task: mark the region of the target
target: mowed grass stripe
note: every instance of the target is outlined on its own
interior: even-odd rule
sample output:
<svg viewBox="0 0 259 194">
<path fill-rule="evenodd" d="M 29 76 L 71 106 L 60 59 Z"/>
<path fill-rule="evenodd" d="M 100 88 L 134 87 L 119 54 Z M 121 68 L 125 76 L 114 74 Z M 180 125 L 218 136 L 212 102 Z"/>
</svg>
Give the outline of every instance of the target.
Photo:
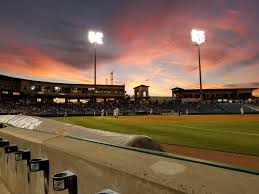
<svg viewBox="0 0 259 194">
<path fill-rule="evenodd" d="M 203 122 L 187 123 L 186 125 L 193 127 L 202 128 L 212 129 L 213 128 L 219 130 L 226 131 L 250 133 L 259 134 L 259 121 L 246 121 L 248 122 L 240 121 L 230 122 L 224 121 L 220 121 L 222 122 Z M 215 128 L 216 127 L 218 128 Z"/>
<path fill-rule="evenodd" d="M 259 138 L 259 133 L 249 133 L 239 132 L 226 130 L 212 129 L 208 129 L 204 128 L 196 127 L 185 125 L 175 125 L 171 124 L 171 126 L 176 126 L 176 127 L 193 129 L 201 130 L 206 131 L 212 131 L 222 133 L 227 133 L 238 134 L 243 135 L 258 136 Z"/>
<path fill-rule="evenodd" d="M 256 122 L 257 117 L 255 117 L 255 121 L 248 118 L 248 120 L 237 121 L 233 121 L 233 116 L 231 122 L 228 121 L 227 116 L 225 116 L 227 121 L 214 121 L 212 116 L 208 117 L 204 116 L 204 122 L 194 120 L 198 117 L 189 116 L 189 118 L 180 117 L 179 122 L 176 116 L 158 116 L 150 117 L 146 116 L 126 117 L 120 117 L 119 119 L 115 119 L 112 117 L 77 117 L 55 118 L 53 119 L 60 121 L 83 126 L 103 130 L 131 134 L 147 135 L 161 143 L 166 144 L 172 144 L 208 149 L 245 154 L 259 156 L 259 114 Z M 187 118 L 187 122 L 183 121 Z"/>
</svg>

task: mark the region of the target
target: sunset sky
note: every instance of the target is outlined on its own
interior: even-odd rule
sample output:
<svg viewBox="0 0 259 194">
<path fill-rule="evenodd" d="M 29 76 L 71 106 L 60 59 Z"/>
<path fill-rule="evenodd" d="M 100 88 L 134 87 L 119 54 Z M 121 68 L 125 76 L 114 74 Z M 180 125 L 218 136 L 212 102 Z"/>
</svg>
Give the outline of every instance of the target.
<svg viewBox="0 0 259 194">
<path fill-rule="evenodd" d="M 191 88 L 199 88 L 198 63 L 197 49 L 191 41 L 190 32 L 192 28 L 202 29 L 206 31 L 206 42 L 201 46 L 202 76 L 204 88 L 254 87 L 259 88 L 259 0 L 253 0 L 115 0 L 25 0 L 1 0 L 0 5 L 0 74 L 8 75 L 23 78 L 47 81 L 75 83 L 93 83 L 94 48 L 88 41 L 87 36 L 88 30 L 98 30 L 104 32 L 104 44 L 97 47 L 97 84 L 104 84 L 110 72 L 114 71 L 114 84 L 126 84 L 127 94 L 133 94 L 133 87 L 141 84 L 149 85 L 151 96 L 159 95 L 170 96 L 170 89 L 174 87 Z"/>
</svg>

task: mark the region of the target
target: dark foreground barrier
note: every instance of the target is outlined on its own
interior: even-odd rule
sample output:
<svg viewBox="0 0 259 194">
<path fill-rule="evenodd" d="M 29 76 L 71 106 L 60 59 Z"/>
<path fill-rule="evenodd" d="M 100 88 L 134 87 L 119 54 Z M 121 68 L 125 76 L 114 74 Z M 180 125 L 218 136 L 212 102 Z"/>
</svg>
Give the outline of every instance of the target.
<svg viewBox="0 0 259 194">
<path fill-rule="evenodd" d="M 239 171 L 228 168 L 218 168 L 219 164 L 213 164 L 205 161 L 197 160 L 192 161 L 185 157 L 181 157 L 159 152 L 141 150 L 136 148 L 123 147 L 108 145 L 66 137 L 58 135 L 41 132 L 10 127 L 0 129 L 0 136 L 12 144 L 16 144 L 20 151 L 5 153 L 5 149 L 0 148 L 0 177 L 8 187 L 12 194 L 53 194 L 58 193 L 63 194 L 67 193 L 74 194 L 112 194 L 184 194 L 203 194 L 207 193 L 214 194 L 257 194 L 259 189 L 259 172 L 255 171 Z M 21 153 L 25 154 L 28 157 L 22 157 Z M 28 150 L 31 152 L 29 157 Z"/>
</svg>

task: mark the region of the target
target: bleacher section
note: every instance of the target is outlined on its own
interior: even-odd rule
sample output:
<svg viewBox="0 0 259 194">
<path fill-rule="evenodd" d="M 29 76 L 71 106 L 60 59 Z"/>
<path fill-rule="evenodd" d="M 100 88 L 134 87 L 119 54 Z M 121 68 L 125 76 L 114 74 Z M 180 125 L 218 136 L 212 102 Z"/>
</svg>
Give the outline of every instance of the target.
<svg viewBox="0 0 259 194">
<path fill-rule="evenodd" d="M 186 113 L 186 109 L 188 109 L 189 114 L 240 114 L 241 112 L 241 107 L 243 107 L 244 111 L 245 114 L 250 113 L 259 113 L 259 107 L 257 107 L 254 105 L 247 104 L 241 103 L 217 103 L 213 104 L 207 103 L 209 104 L 197 104 L 199 105 L 191 104 L 183 104 L 175 106 L 173 108 L 177 113 L 178 109 L 177 107 L 180 106 L 180 111 L 185 114 Z"/>
<path fill-rule="evenodd" d="M 164 102 L 157 102 L 141 103 L 132 101 L 124 100 L 119 101 L 105 102 L 90 102 L 83 104 L 65 103 L 61 104 L 53 103 L 33 103 L 27 104 L 23 102 L 13 101 L 0 101 L 0 114 L 9 114 L 13 115 L 18 114 L 26 115 L 43 116 L 63 116 L 67 113 L 67 116 L 92 115 L 101 115 L 101 111 L 104 109 L 105 115 L 113 115 L 113 110 L 118 106 L 121 115 L 148 115 L 152 109 L 152 114 L 178 114 L 179 110 L 183 114 L 239 114 L 242 106 L 245 114 L 250 113 L 259 113 L 259 106 L 256 106 L 256 104 L 234 103 L 205 103 L 201 104 L 197 103 L 177 103 L 172 101 Z"/>
<path fill-rule="evenodd" d="M 259 105 L 249 104 L 245 104 L 245 107 L 251 111 L 255 112 L 259 112 Z"/>
</svg>

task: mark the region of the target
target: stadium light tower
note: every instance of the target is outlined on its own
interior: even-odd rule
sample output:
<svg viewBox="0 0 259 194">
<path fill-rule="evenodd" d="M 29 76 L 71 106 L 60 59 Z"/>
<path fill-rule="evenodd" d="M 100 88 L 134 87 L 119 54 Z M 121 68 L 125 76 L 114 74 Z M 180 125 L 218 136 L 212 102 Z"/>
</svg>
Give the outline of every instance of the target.
<svg viewBox="0 0 259 194">
<path fill-rule="evenodd" d="M 191 32 L 192 41 L 196 44 L 194 45 L 197 46 L 198 50 L 199 66 L 199 73 L 200 89 L 200 101 L 202 104 L 203 98 L 202 85 L 201 68 L 201 64 L 200 49 L 200 45 L 205 42 L 205 32 L 201 30 L 199 30 L 193 29 Z"/>
<path fill-rule="evenodd" d="M 94 44 L 95 55 L 94 64 L 94 85 L 96 85 L 96 45 L 98 44 L 102 45 L 100 44 L 103 44 L 103 34 L 104 33 L 100 32 L 89 31 L 88 34 L 88 38 L 90 43 Z"/>
</svg>

